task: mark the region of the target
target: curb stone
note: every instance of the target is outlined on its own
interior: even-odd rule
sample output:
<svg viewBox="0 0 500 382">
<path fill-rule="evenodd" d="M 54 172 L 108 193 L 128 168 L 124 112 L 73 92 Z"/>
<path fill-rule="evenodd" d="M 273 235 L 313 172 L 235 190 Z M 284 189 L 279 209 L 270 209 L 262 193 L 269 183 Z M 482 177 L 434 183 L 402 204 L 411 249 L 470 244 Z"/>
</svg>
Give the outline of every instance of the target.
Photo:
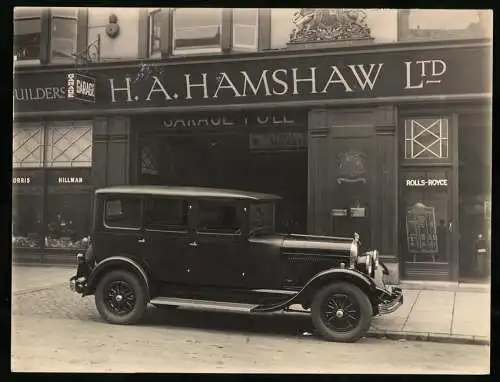
<svg viewBox="0 0 500 382">
<path fill-rule="evenodd" d="M 385 338 L 395 340 L 424 341 L 444 343 L 464 344 L 485 345 L 490 345 L 490 342 L 488 338 L 484 336 L 461 335 L 451 334 L 446 334 L 423 332 L 412 332 L 380 330 L 370 330 L 365 337 L 376 338 Z"/>
</svg>

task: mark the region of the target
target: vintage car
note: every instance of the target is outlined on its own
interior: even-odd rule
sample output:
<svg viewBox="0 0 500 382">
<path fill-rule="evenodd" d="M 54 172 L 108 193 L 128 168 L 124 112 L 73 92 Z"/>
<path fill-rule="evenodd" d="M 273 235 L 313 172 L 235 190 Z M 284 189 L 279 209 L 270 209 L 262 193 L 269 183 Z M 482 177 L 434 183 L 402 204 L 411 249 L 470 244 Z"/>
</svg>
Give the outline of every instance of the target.
<svg viewBox="0 0 500 382">
<path fill-rule="evenodd" d="M 148 303 L 158 307 L 185 307 L 256 313 L 286 312 L 297 306 L 308 312 L 318 333 L 328 341 L 353 342 L 365 335 L 374 316 L 395 311 L 403 302 L 402 289 L 384 286 L 383 275 L 389 272 L 379 258 L 377 250 L 363 251 L 359 236 L 354 233 L 352 238 L 275 233 L 275 202 L 281 198 L 274 195 L 232 190 L 194 187 L 144 186 L 116 186 L 96 190 L 91 244 L 86 253 L 77 253 L 77 273 L 70 280 L 70 288 L 83 296 L 95 294 L 95 302 L 100 315 L 107 321 L 114 324 L 132 324 L 138 322 L 144 314 Z"/>
</svg>

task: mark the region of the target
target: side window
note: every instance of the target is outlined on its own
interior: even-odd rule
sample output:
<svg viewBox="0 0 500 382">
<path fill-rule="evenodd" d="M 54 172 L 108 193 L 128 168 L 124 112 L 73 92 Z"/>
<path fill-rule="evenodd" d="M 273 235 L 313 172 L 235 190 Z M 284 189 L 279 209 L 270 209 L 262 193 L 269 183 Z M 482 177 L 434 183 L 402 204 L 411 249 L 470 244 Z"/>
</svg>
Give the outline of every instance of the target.
<svg viewBox="0 0 500 382">
<path fill-rule="evenodd" d="M 208 201 L 200 201 L 198 207 L 198 222 L 197 231 L 201 233 L 214 233 L 237 234 L 241 231 L 242 225 L 241 210 L 237 207 L 226 202 Z"/>
<path fill-rule="evenodd" d="M 169 231 L 187 231 L 188 225 L 188 214 L 189 204 L 186 200 L 163 198 L 152 198 L 147 201 L 145 225 L 146 229 L 162 230 Z"/>
<path fill-rule="evenodd" d="M 141 219 L 141 199 L 129 197 L 116 198 L 105 200 L 105 212 L 104 221 L 106 226 L 116 228 L 139 228 Z"/>
</svg>

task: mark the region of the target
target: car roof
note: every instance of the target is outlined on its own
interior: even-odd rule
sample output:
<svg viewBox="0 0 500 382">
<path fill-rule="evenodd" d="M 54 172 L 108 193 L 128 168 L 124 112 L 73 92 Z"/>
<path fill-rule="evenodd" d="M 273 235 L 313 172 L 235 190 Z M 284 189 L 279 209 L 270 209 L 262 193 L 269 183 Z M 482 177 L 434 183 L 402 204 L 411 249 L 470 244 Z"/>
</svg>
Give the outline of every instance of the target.
<svg viewBox="0 0 500 382">
<path fill-rule="evenodd" d="M 121 186 L 114 186 L 97 189 L 95 193 L 99 195 L 110 194 L 148 195 L 169 196 L 189 197 L 198 198 L 213 198 L 232 199 L 245 200 L 262 201 L 279 200 L 281 197 L 271 194 L 244 191 L 238 190 L 201 187 L 173 186 L 141 185 L 125 185 Z"/>
</svg>

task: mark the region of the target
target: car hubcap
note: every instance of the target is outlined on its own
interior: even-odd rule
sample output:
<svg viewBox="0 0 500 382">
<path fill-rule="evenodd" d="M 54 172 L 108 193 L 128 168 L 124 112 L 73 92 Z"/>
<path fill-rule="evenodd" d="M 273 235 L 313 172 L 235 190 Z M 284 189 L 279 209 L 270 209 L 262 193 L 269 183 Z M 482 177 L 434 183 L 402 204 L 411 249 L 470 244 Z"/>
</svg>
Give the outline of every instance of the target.
<svg viewBox="0 0 500 382">
<path fill-rule="evenodd" d="M 325 298 L 321 308 L 322 317 L 325 324 L 331 329 L 337 332 L 349 332 L 353 330 L 358 326 L 361 316 L 361 311 L 359 305 L 355 299 L 344 293 L 335 293 Z"/>
<path fill-rule="evenodd" d="M 105 297 L 105 303 L 109 310 L 115 314 L 120 315 L 125 315 L 131 312 L 134 308 L 136 300 L 134 291 L 130 284 L 124 281 L 113 281 L 108 285 L 107 289 L 107 293 Z"/>
</svg>

